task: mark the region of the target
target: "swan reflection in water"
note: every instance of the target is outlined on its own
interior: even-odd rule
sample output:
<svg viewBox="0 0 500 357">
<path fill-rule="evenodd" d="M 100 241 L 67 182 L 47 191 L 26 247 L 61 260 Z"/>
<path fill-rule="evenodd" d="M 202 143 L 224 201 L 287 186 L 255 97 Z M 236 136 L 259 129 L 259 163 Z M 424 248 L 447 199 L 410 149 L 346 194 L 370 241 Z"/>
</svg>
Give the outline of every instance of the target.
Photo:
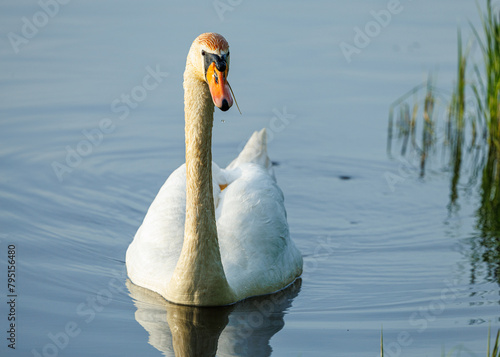
<svg viewBox="0 0 500 357">
<path fill-rule="evenodd" d="M 271 355 L 272 349 L 269 343 L 270 339 L 284 327 L 284 316 L 287 310 L 291 307 L 293 299 L 297 296 L 300 290 L 301 280 L 297 279 L 294 283 L 285 289 L 274 294 L 247 299 L 234 305 L 221 307 L 200 307 L 186 306 L 169 303 L 157 293 L 133 284 L 127 278 L 127 286 L 136 307 L 135 319 L 149 334 L 149 343 L 166 356 L 184 357 L 191 356 L 201 357 L 216 356 L 224 357 L 235 356 L 247 356 L 258 357 Z"/>
</svg>

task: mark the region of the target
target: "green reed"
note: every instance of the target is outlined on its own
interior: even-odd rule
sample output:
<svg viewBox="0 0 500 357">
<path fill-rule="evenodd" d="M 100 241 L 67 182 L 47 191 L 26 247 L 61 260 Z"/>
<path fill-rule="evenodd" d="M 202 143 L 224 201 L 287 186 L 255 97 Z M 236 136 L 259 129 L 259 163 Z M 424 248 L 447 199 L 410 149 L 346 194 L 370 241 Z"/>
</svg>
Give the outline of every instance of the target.
<svg viewBox="0 0 500 357">
<path fill-rule="evenodd" d="M 483 119 L 487 125 L 488 131 L 488 143 L 496 152 L 500 151 L 500 107 L 500 97 L 500 17 L 493 14 L 491 0 L 487 0 L 486 15 L 480 12 L 483 34 L 483 39 L 474 26 L 471 26 L 482 53 L 484 74 L 482 73 L 476 65 L 475 70 L 477 83 L 472 86 L 478 106 L 478 120 Z"/>
<path fill-rule="evenodd" d="M 489 327 L 488 333 L 487 352 L 487 356 L 490 357 L 500 357 L 500 330 L 497 331 L 497 333 L 492 353 L 490 355 L 490 329 Z"/>
<path fill-rule="evenodd" d="M 426 164 L 441 138 L 443 155 L 447 158 L 444 167 L 451 172 L 450 195 L 450 209 L 456 207 L 459 193 L 459 182 L 464 172 L 468 172 L 467 187 L 473 187 L 479 181 L 480 205 L 476 212 L 476 223 L 478 232 L 471 244 L 471 263 L 474 267 L 481 259 L 486 265 L 486 279 L 500 284 L 500 14 L 494 14 L 491 0 L 487 0 L 484 14 L 478 4 L 481 22 L 481 27 L 479 31 L 471 25 L 473 35 L 467 46 L 463 45 L 462 33 L 459 28 L 457 35 L 458 45 L 457 78 L 450 97 L 444 101 L 447 113 L 443 138 L 436 135 L 437 118 L 436 109 L 442 102 L 442 95 L 433 85 L 432 77 L 399 98 L 391 105 L 389 113 L 387 151 L 391 157 L 393 140 L 400 142 L 402 158 L 413 154 L 419 160 L 421 177 L 425 176 Z M 490 355 L 490 328 L 488 334 L 487 357 L 500 357 L 500 331 L 499 329 Z M 472 65 L 470 61 L 474 47 L 479 47 L 482 63 Z M 442 356 L 450 356 L 461 347 L 457 347 L 446 354 L 442 351 Z M 383 342 L 383 334 L 381 330 L 381 356 L 384 357 Z M 471 269 L 471 281 L 475 281 L 475 269 Z M 417 130 L 417 126 L 421 126 L 420 140 Z"/>
<path fill-rule="evenodd" d="M 426 161 L 436 142 L 435 128 L 436 124 L 434 116 L 435 106 L 437 102 L 431 77 L 426 82 L 418 85 L 402 96 L 391 105 L 389 116 L 387 151 L 391 157 L 392 145 L 392 140 L 398 140 L 401 144 L 401 148 L 400 155 L 404 157 L 407 153 L 411 153 L 417 156 L 420 164 L 420 175 L 422 178 L 425 174 Z M 420 113 L 423 118 L 423 128 L 421 138 L 419 141 L 417 129 L 418 120 Z M 423 106 L 421 110 L 419 103 L 420 101 L 419 94 L 424 88 L 426 89 Z M 413 98 L 413 102 L 411 106 L 408 102 L 409 98 Z M 397 112 L 396 120 L 394 120 L 394 112 Z M 393 132 L 397 131 L 396 138 Z"/>
<path fill-rule="evenodd" d="M 481 233 L 481 243 L 483 260 L 488 264 L 488 275 L 500 282 L 500 192 L 500 14 L 494 15 L 492 7 L 491 0 L 487 0 L 486 14 L 481 13 L 482 35 L 472 26 L 475 37 L 481 51 L 483 62 L 483 69 L 474 66 L 475 82 L 472 86 L 477 107 L 477 117 L 478 126 L 482 124 L 484 128 L 484 137 L 487 144 L 487 152 L 485 156 L 481 182 L 481 204 L 477 214 L 477 226 Z"/>
<path fill-rule="evenodd" d="M 486 164 L 483 173 L 483 183 L 485 183 L 485 179 L 484 175 L 487 175 L 486 182 L 499 183 L 500 167 L 500 15 L 495 16 L 492 9 L 491 0 L 487 0 L 486 14 L 481 13 L 482 37 L 473 25 L 472 28 L 477 42 L 480 48 L 483 60 L 483 71 L 478 66 L 474 66 L 475 82 L 472 86 L 477 107 L 477 115 L 476 117 L 478 124 L 483 124 L 485 128 L 488 151 L 486 159 Z M 498 188 L 492 192 L 488 189 L 489 194 L 498 201 Z"/>
<path fill-rule="evenodd" d="M 452 187 L 456 188 L 464 160 L 465 148 L 469 154 L 479 155 L 475 150 L 479 147 L 487 148 L 487 154 L 468 160 L 482 167 L 489 159 L 495 167 L 492 171 L 493 181 L 497 182 L 500 174 L 500 16 L 493 16 L 491 0 L 487 0 L 486 14 L 480 14 L 483 31 L 481 33 L 471 26 L 476 41 L 483 57 L 483 66 L 470 65 L 468 60 L 471 54 L 472 42 L 464 49 L 460 28 L 457 33 L 458 43 L 457 79 L 452 91 L 447 108 L 448 114 L 445 130 L 444 142 L 449 156 L 449 167 L 453 173 Z M 430 150 L 434 145 L 436 121 L 431 117 L 437 100 L 431 77 L 426 83 L 417 86 L 396 100 L 391 106 L 389 116 L 388 151 L 391 152 L 393 139 L 401 140 L 401 156 L 406 155 L 409 146 L 417 151 L 420 156 L 421 176 L 425 175 L 425 164 Z M 422 99 L 417 98 L 423 87 L 427 89 L 423 102 L 422 129 L 422 138 L 420 142 L 415 140 L 417 120 L 416 116 Z M 396 126 L 399 131 L 398 135 L 394 136 L 394 112 L 398 113 Z M 413 108 L 411 115 L 409 102 L 410 97 L 414 98 Z M 471 100 L 466 101 L 468 90 L 473 93 Z M 478 172 L 478 167 L 470 167 L 470 171 L 474 173 Z M 470 139 L 466 146 L 466 136 Z"/>
<path fill-rule="evenodd" d="M 458 42 L 457 46 L 458 52 L 457 78 L 454 90 L 453 90 L 449 106 L 448 113 L 446 133 L 446 141 L 449 146 L 450 158 L 450 163 L 452 174 L 450 193 L 450 205 L 454 205 L 458 198 L 458 184 L 460 179 L 460 175 L 462 167 L 464 139 L 466 106 L 466 75 L 467 61 L 470 46 L 464 53 L 460 28 L 457 34 Z M 474 120 L 470 120 L 472 131 L 472 146 L 476 141 L 476 125 Z"/>
<path fill-rule="evenodd" d="M 486 7 L 483 11 L 478 4 L 481 27 L 477 28 L 471 25 L 471 39 L 464 44 L 461 30 L 457 30 L 457 77 L 450 96 L 442 95 L 443 91 L 435 88 L 432 78 L 414 88 L 396 100 L 390 107 L 389 115 L 387 148 L 389 156 L 392 156 L 393 142 L 398 142 L 401 146 L 400 157 L 412 156 L 409 161 L 415 161 L 415 166 L 419 165 L 421 178 L 425 176 L 429 159 L 439 150 L 443 163 L 444 169 L 450 172 L 450 195 L 448 208 L 451 212 L 459 207 L 458 202 L 459 192 L 468 191 L 475 186 L 479 189 L 480 205 L 476 212 L 478 235 L 475 239 L 472 250 L 475 256 L 480 256 L 487 266 L 487 278 L 496 281 L 500 284 L 500 14 L 494 14 L 491 0 L 486 0 Z M 440 120 L 439 112 L 443 113 L 443 107 L 447 114 Z M 472 63 L 478 56 L 480 60 L 479 64 Z"/>
</svg>

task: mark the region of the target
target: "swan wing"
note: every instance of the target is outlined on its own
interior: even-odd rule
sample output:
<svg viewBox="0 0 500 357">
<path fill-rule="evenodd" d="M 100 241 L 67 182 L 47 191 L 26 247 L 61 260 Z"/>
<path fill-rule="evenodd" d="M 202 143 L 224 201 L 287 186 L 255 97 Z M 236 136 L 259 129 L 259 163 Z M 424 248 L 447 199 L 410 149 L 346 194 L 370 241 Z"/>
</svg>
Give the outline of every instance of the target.
<svg viewBox="0 0 500 357">
<path fill-rule="evenodd" d="M 219 204 L 216 211 L 217 228 L 222 261 L 228 282 L 237 295 L 241 298 L 269 293 L 282 289 L 297 278 L 302 272 L 302 257 L 290 237 L 285 208 L 283 194 L 276 182 L 265 167 L 254 163 L 240 164 L 229 176 L 237 176 L 220 195 Z"/>
<path fill-rule="evenodd" d="M 218 234 L 222 261 L 229 284 L 240 297 L 271 293 L 284 287 L 300 276 L 302 269 L 302 256 L 290 238 L 287 216 L 284 204 L 284 196 L 275 179 L 272 163 L 267 154 L 267 134 L 265 128 L 253 134 L 238 157 L 229 164 L 227 168 L 220 171 L 228 187 L 218 194 L 216 215 Z"/>
<path fill-rule="evenodd" d="M 181 251 L 183 242 L 186 200 L 185 196 L 186 184 L 186 171 L 185 164 L 174 171 L 163 185 L 151 205 L 126 254 L 126 263 L 129 276 L 134 283 L 157 292 L 162 289 L 160 285 L 167 284 L 170 280 Z"/>
<path fill-rule="evenodd" d="M 300 276 L 302 269 L 302 256 L 290 238 L 283 195 L 275 179 L 271 161 L 267 155 L 266 134 L 264 129 L 254 133 L 239 156 L 224 170 L 212 163 L 213 190 L 219 243 L 223 267 L 229 284 L 239 299 L 273 292 L 283 288 Z M 184 232 L 186 205 L 186 168 L 183 164 L 169 176 L 151 205 L 126 254 L 127 271 L 133 283 L 160 293 L 164 292 L 172 276 L 181 253 L 184 237 Z"/>
</svg>

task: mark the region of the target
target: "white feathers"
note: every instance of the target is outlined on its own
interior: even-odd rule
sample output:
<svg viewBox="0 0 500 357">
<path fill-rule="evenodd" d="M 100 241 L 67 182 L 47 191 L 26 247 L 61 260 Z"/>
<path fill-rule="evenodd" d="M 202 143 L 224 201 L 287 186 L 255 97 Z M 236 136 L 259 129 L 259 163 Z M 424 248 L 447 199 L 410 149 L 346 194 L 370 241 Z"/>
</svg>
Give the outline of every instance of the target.
<svg viewBox="0 0 500 357">
<path fill-rule="evenodd" d="M 302 257 L 289 236 L 283 194 L 275 180 L 271 162 L 267 155 L 266 140 L 266 133 L 265 129 L 254 133 L 240 154 L 226 169 L 221 169 L 213 162 L 212 171 L 213 189 L 218 239 L 223 268 L 228 282 L 238 300 L 251 296 L 269 293 L 282 289 L 300 275 L 302 270 Z M 186 209 L 186 172 L 184 164 L 172 173 L 158 193 L 127 252 L 126 261 L 129 276 L 134 283 L 164 295 L 173 273 L 180 255 L 184 239 L 184 228 Z M 222 191 L 220 185 L 228 185 Z"/>
</svg>

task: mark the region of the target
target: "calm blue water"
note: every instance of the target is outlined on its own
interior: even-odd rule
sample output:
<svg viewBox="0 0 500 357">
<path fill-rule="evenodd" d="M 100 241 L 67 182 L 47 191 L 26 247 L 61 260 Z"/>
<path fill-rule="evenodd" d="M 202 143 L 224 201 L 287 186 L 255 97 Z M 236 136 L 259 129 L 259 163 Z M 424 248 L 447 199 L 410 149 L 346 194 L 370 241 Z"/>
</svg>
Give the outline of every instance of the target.
<svg viewBox="0 0 500 357">
<path fill-rule="evenodd" d="M 450 91 L 455 75 L 457 25 L 478 22 L 474 0 L 412 1 L 364 1 L 338 2 L 265 1 L 167 2 L 70 1 L 63 3 L 7 0 L 0 5 L 0 294 L 0 351 L 7 356 L 170 356 L 187 354 L 229 356 L 378 356 L 383 325 L 386 356 L 440 356 L 442 346 L 454 355 L 485 355 L 488 323 L 495 332 L 499 325 L 499 286 L 477 247 L 476 212 L 479 203 L 476 191 L 461 194 L 458 210 L 448 212 L 450 174 L 436 169 L 420 180 L 415 162 L 386 158 L 387 115 L 390 103 L 434 72 L 443 91 Z M 182 75 L 189 46 L 198 33 L 217 31 L 227 38 L 231 47 L 231 69 L 229 78 L 242 112 L 215 113 L 213 157 L 222 167 L 229 163 L 252 132 L 266 126 L 270 133 L 269 156 L 278 163 L 276 175 L 285 195 L 291 233 L 306 260 L 303 280 L 279 295 L 253 300 L 229 308 L 208 310 L 176 307 L 126 282 L 124 254 L 156 193 L 169 174 L 184 161 L 184 137 Z M 7 260 L 9 244 L 16 245 L 16 351 L 8 348 Z M 355 51 L 345 57 L 342 45 Z M 149 79 L 149 91 L 143 87 L 147 75 Z"/>
</svg>

